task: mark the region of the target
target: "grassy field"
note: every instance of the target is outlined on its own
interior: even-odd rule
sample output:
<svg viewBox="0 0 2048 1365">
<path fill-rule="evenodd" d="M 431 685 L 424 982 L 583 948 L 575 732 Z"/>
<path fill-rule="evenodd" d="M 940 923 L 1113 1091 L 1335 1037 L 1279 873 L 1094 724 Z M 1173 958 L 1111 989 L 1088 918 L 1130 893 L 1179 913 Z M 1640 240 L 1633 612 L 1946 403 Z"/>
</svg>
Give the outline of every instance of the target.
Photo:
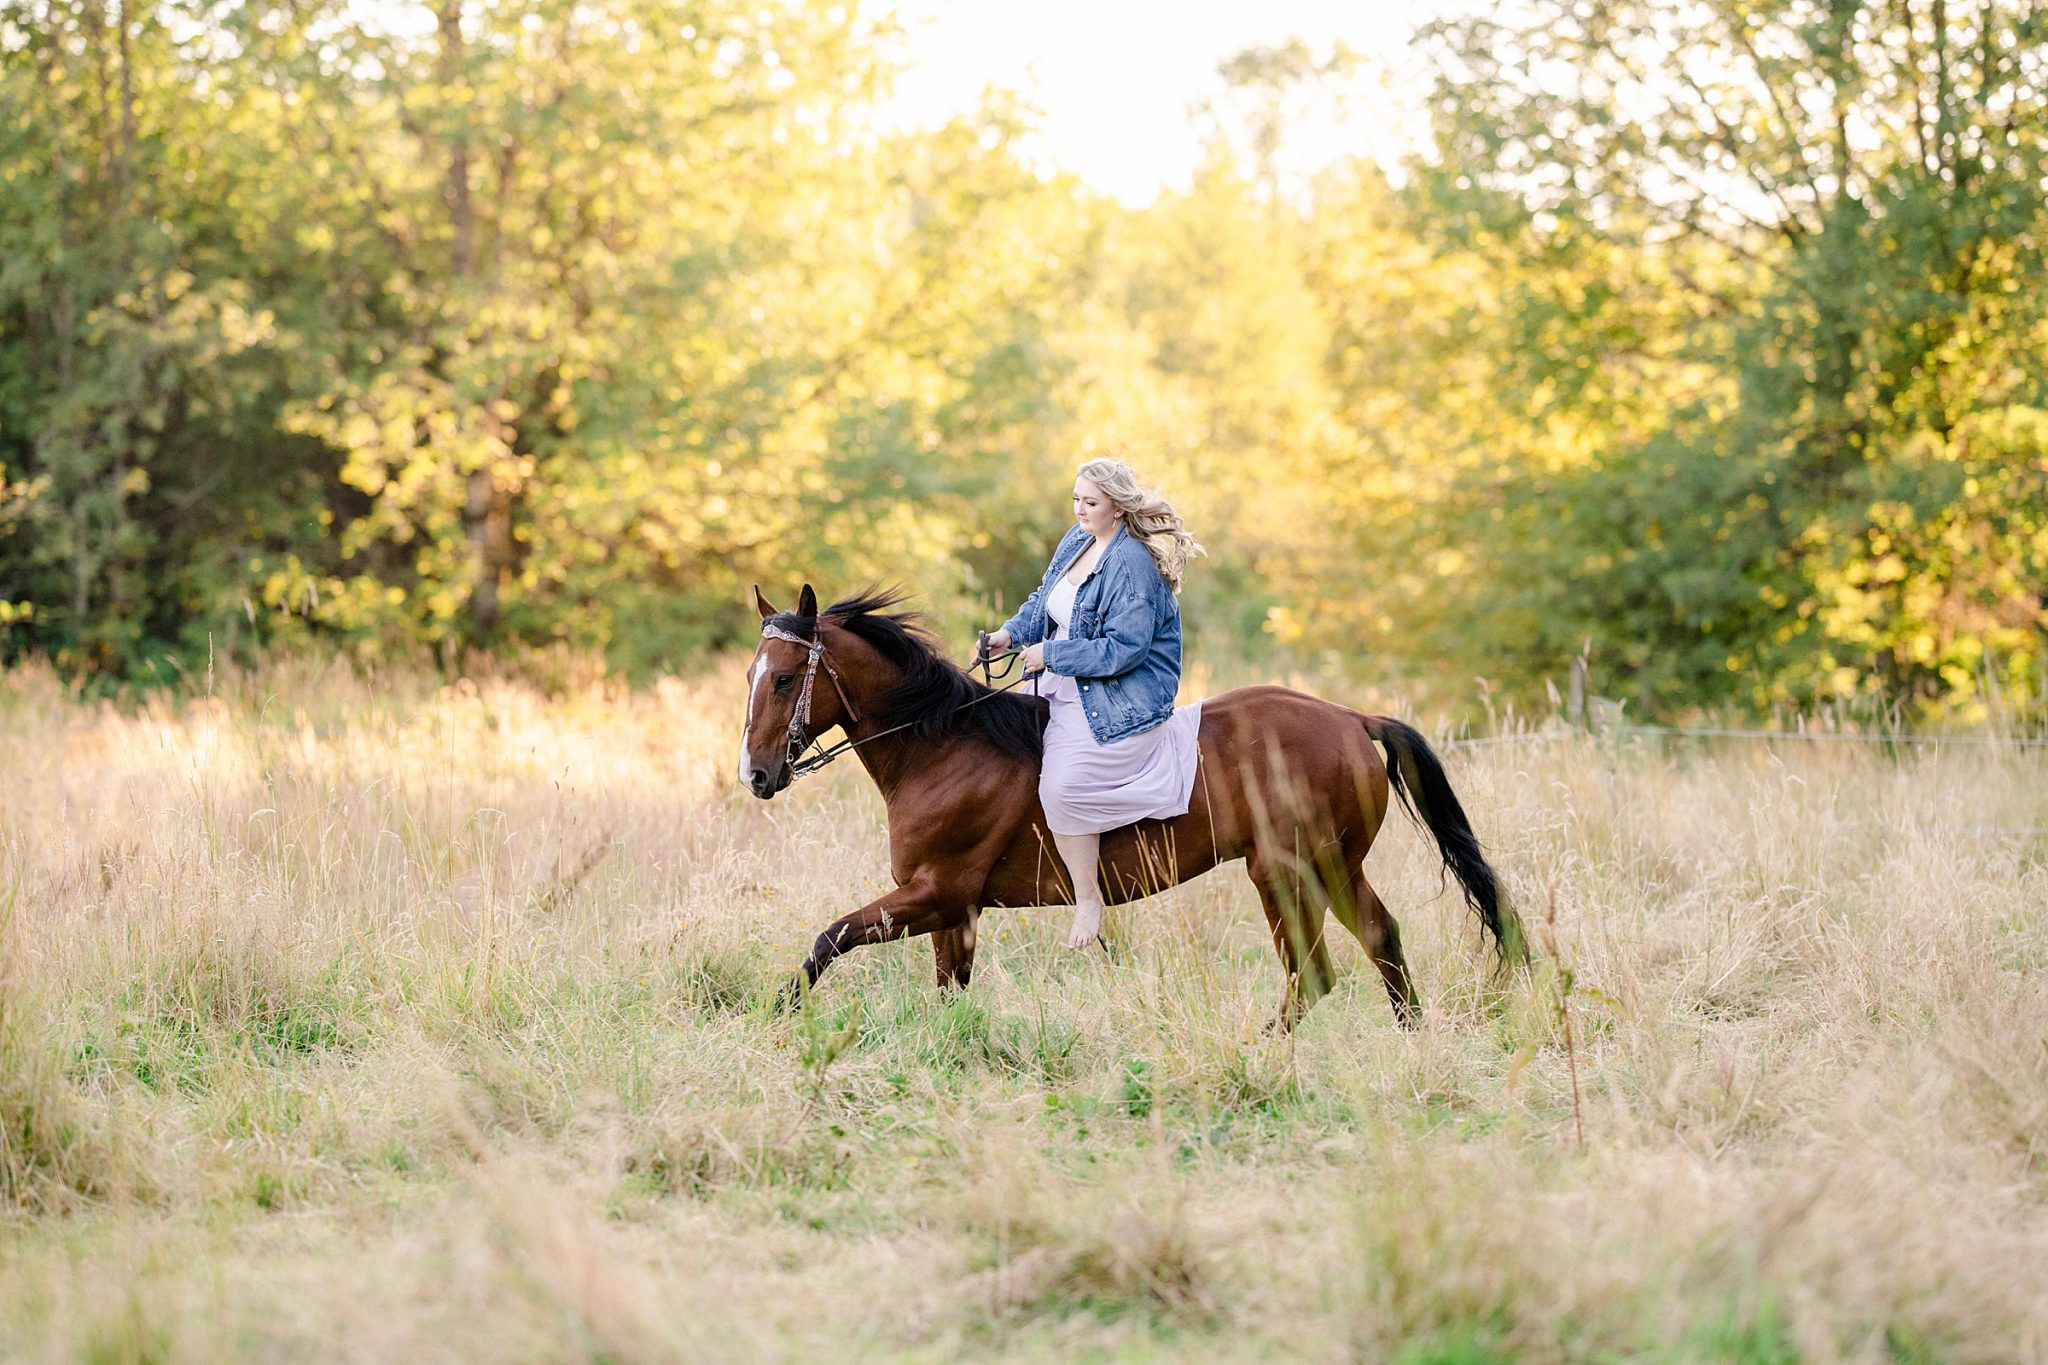
<svg viewBox="0 0 2048 1365">
<path fill-rule="evenodd" d="M 82 705 L 35 671 L 0 680 L 0 1354 L 26 1360 L 1083 1359 L 1991 1361 L 2048 1357 L 2048 752 L 1512 743 L 1450 755 L 1450 774 L 1534 936 L 1544 965 L 1505 992 L 1490 988 L 1468 911 L 1441 885 L 1421 833 L 1396 816 L 1366 867 L 1403 925 L 1427 1018 L 1404 1035 L 1354 942 L 1335 945 L 1346 978 L 1291 1038 L 1265 1034 L 1281 983 L 1249 885 L 1235 866 L 1111 917 L 1115 962 L 1063 953 L 1064 910 L 985 917 L 973 991 L 939 1000 L 923 943 L 863 950 L 837 967 L 799 1019 L 768 1003 L 819 927 L 886 884 L 879 800 L 850 761 L 764 805 L 731 784 L 740 673 L 640 692 L 378 679 L 302 666 L 222 680 L 212 695 L 124 709 Z"/>
</svg>

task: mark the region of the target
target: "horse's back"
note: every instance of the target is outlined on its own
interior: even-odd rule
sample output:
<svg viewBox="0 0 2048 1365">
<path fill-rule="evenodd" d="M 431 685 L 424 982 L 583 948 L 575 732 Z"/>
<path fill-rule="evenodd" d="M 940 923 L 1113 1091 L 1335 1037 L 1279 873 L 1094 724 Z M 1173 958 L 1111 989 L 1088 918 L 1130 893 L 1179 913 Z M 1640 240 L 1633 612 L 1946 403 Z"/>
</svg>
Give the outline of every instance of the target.
<svg viewBox="0 0 2048 1365">
<path fill-rule="evenodd" d="M 1200 755 L 1188 812 L 1172 819 L 1143 821 L 1103 833 L 1100 856 L 1113 903 L 1155 893 L 1250 852 L 1276 822 L 1307 830 L 1317 842 L 1338 840 L 1362 826 L 1368 841 L 1384 818 L 1387 796 L 1385 768 L 1357 711 L 1278 684 L 1236 688 L 1203 701 L 1198 741 Z M 1051 884 L 1061 865 L 1036 808 L 991 872 L 985 904 L 1063 903 L 1064 890 Z"/>
<path fill-rule="evenodd" d="M 1269 773 L 1283 768 L 1305 781 L 1327 780 L 1346 772 L 1365 776 L 1377 787 L 1385 783 L 1385 768 L 1366 728 L 1364 714 L 1314 695 L 1280 685 L 1264 684 L 1233 689 L 1204 701 L 1200 738 L 1203 760 L 1239 767 L 1260 758 Z"/>
<path fill-rule="evenodd" d="M 1202 797 L 1206 777 L 1208 820 L 1229 825 L 1244 839 L 1255 833 L 1250 826 L 1262 820 L 1272 824 L 1286 810 L 1289 824 L 1347 824 L 1349 814 L 1364 809 L 1374 832 L 1384 816 L 1387 795 L 1385 766 L 1359 712 L 1313 695 L 1282 686 L 1266 684 L 1234 689 L 1204 701 L 1200 739 L 1202 761 L 1196 796 Z"/>
</svg>

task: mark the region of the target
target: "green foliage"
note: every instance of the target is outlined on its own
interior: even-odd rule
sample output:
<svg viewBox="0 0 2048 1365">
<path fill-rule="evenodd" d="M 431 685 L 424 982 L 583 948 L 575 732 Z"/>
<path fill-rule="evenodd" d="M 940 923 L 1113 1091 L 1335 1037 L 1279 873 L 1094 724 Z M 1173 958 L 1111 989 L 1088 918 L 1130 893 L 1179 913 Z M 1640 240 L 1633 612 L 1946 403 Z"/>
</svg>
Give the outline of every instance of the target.
<svg viewBox="0 0 2048 1365">
<path fill-rule="evenodd" d="M 1231 58 L 1201 115 L 1212 153 L 1187 190 L 1128 211 L 1034 170 L 1015 149 L 1031 115 L 1001 98 L 941 129 L 881 136 L 867 115 L 891 79 L 891 20 L 820 0 L 444 0 L 416 6 L 23 0 L 0 23 L 0 660 L 42 655 L 99 685 L 197 672 L 208 658 L 317 639 L 362 652 L 592 650 L 632 673 L 684 666 L 749 634 L 748 584 L 837 595 L 878 579 L 917 587 L 952 639 L 1015 605 L 1065 521 L 1064 485 L 1079 458 L 1123 455 L 1171 493 L 1209 549 L 1184 597 L 1193 653 L 1341 665 L 1457 705 L 1474 678 L 1526 705 L 1588 645 L 1603 688 L 1645 715 L 1849 702 L 1971 714 L 2034 706 L 2048 678 L 2048 400 L 2043 19 L 2009 0 L 1829 6 L 1645 0 L 1478 15 L 1429 30 L 1435 146 L 1395 178 L 1349 161 L 1298 187 L 1279 172 L 1299 123 L 1358 89 L 1358 59 L 1290 43 Z"/>
<path fill-rule="evenodd" d="M 1445 158 L 1421 182 L 1450 246 L 1477 248 L 1505 306 L 1482 347 L 1513 417 L 1496 438 L 1523 449 L 1446 499 L 1498 599 L 1471 634 L 1519 656 L 1520 673 L 1560 668 L 1582 639 L 1629 676 L 1646 711 L 1726 699 L 1761 707 L 1862 697 L 1940 705 L 1994 694 L 2039 699 L 2044 602 L 2025 582 L 2041 559 L 2048 476 L 2037 416 L 2048 377 L 2042 366 L 2043 94 L 2026 74 L 2048 30 L 2021 6 L 1708 4 L 1635 3 L 1592 10 L 1543 4 L 1518 28 L 1488 18 L 1439 27 L 1438 127 Z"/>
<path fill-rule="evenodd" d="M 1442 1331 L 1425 1340 L 1407 1343 L 1394 1358 L 1398 1365 L 1506 1365 L 1515 1358 L 1513 1353 L 1498 1343 L 1499 1329 L 1490 1325 L 1471 1329 Z"/>
<path fill-rule="evenodd" d="M 112 1160 L 94 1125 L 95 1115 L 62 1074 L 35 1020 L 25 1011 L 23 998 L 8 984 L 0 983 L 0 1208 L 13 1213 L 61 1208 L 78 1199 L 104 1196 L 112 1184 Z"/>
</svg>

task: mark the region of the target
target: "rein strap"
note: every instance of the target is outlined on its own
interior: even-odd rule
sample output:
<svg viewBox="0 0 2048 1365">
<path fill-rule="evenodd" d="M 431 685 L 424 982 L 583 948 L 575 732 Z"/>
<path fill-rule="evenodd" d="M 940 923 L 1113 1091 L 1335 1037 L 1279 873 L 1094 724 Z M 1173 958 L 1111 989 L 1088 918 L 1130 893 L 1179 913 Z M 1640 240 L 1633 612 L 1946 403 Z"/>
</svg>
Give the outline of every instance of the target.
<svg viewBox="0 0 2048 1365">
<path fill-rule="evenodd" d="M 913 727 L 917 721 L 906 722 L 861 740 L 849 738 L 804 757 L 803 750 L 814 743 L 808 734 L 815 678 L 821 662 L 851 723 L 860 724 L 860 718 L 824 648 L 821 625 L 815 639 L 806 639 L 764 620 L 761 630 L 762 637 L 778 639 L 804 647 L 807 653 L 803 684 L 787 730 L 787 760 L 791 766 L 792 781 L 832 762 L 843 752 Z M 962 710 L 1037 677 L 1033 674 L 1003 685 L 962 705 Z M 984 645 L 978 652 L 985 677 L 989 676 L 989 665 L 997 659 L 1013 662 L 1023 651 L 1014 649 L 1001 656 L 988 657 Z M 1011 666 L 1008 662 L 994 677 L 1006 677 Z"/>
</svg>

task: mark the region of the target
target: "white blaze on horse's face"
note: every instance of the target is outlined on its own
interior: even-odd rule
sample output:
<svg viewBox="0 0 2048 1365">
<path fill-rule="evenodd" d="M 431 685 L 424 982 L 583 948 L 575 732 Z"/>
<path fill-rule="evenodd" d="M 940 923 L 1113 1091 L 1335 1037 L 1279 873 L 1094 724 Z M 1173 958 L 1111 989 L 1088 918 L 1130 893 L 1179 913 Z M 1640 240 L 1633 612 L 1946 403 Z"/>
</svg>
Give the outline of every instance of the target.
<svg viewBox="0 0 2048 1365">
<path fill-rule="evenodd" d="M 753 720 L 760 703 L 760 695 L 770 671 L 765 645 L 758 652 L 749 673 L 748 705 L 743 728 L 737 768 L 738 781 L 744 786 L 750 783 L 752 765 L 749 749 Z"/>
</svg>

